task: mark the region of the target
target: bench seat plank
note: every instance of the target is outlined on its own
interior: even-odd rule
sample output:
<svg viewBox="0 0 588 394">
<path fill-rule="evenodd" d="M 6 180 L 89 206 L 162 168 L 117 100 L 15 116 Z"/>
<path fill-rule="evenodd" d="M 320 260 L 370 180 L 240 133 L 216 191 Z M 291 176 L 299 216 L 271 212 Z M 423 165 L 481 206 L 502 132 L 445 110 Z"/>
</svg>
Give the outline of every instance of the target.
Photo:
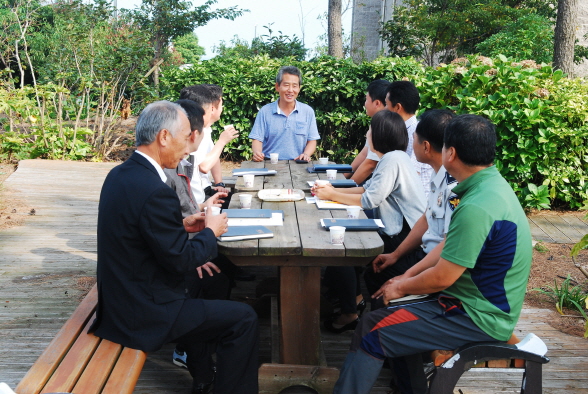
<svg viewBox="0 0 588 394">
<path fill-rule="evenodd" d="M 100 339 L 92 335 L 80 335 L 63 359 L 43 389 L 41 393 L 70 392 L 81 375 L 89 361 L 93 356 L 95 351 L 98 346 Z M 90 319 L 86 325 L 83 332 L 86 332 L 94 319 Z"/>
<path fill-rule="evenodd" d="M 147 356 L 145 352 L 129 348 L 124 348 L 114 369 L 107 383 L 102 392 L 102 394 L 132 394 L 134 390 L 137 381 L 141 372 Z"/>
<path fill-rule="evenodd" d="M 97 288 L 95 285 L 76 309 L 70 318 L 59 331 L 16 388 L 16 392 L 20 394 L 38 394 L 49 379 L 57 367 L 79 335 L 93 313 L 97 303 Z"/>
<path fill-rule="evenodd" d="M 75 386 L 73 392 L 82 394 L 100 394 L 122 350 L 123 346 L 106 340 L 102 340 L 91 360 L 84 370 L 82 375 Z M 87 334 L 92 336 L 92 334 Z"/>
</svg>

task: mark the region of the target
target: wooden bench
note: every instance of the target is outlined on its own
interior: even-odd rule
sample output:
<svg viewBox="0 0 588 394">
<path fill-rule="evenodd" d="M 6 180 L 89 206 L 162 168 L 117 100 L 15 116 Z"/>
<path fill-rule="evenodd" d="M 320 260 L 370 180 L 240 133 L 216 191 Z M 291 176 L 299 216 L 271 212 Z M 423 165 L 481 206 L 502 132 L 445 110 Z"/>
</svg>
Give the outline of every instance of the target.
<svg viewBox="0 0 588 394">
<path fill-rule="evenodd" d="M 437 350 L 431 354 L 435 367 L 428 376 L 430 394 L 453 394 L 455 387 L 463 373 L 474 367 L 505 368 L 515 368 L 524 369 L 521 388 L 521 393 L 528 394 L 542 394 L 542 365 L 549 362 L 549 358 L 519 348 L 516 344 L 520 342 L 514 334 L 507 343 L 479 343 L 467 345 L 455 351 Z M 532 338 L 529 336 L 522 341 Z"/>
<path fill-rule="evenodd" d="M 97 337 L 87 332 L 94 318 L 98 298 L 96 285 L 95 285 L 30 369 L 15 390 L 19 394 L 32 394 L 62 392 L 85 394 L 131 394 L 133 391 L 146 359 L 146 353 L 142 351 L 131 349 Z"/>
</svg>

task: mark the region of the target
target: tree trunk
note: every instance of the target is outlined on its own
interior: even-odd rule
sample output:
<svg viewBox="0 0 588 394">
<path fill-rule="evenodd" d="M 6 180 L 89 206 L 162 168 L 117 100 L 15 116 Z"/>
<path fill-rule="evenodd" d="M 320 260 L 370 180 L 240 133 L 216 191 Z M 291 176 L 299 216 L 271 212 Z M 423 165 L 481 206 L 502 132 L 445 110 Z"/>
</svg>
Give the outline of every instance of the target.
<svg viewBox="0 0 588 394">
<path fill-rule="evenodd" d="M 554 55 L 553 68 L 561 70 L 572 77 L 574 70 L 574 49 L 576 37 L 577 25 L 577 18 L 578 0 L 559 0 L 556 25 L 555 29 L 554 46 Z"/>
<path fill-rule="evenodd" d="M 342 0 L 328 0 L 328 55 L 338 58 L 343 58 L 342 28 L 342 24 L 341 20 L 342 14 Z"/>
</svg>

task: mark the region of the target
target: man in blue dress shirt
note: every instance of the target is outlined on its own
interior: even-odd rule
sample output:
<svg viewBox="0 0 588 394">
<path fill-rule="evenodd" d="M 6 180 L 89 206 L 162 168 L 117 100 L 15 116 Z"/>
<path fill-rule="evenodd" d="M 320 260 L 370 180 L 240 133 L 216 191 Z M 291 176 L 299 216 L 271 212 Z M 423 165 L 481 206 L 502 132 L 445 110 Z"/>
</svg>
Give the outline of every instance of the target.
<svg viewBox="0 0 588 394">
<path fill-rule="evenodd" d="M 321 138 L 318 133 L 314 111 L 311 107 L 296 100 L 299 94 L 302 80 L 300 70 L 293 66 L 285 66 L 280 69 L 277 75 L 275 88 L 279 95 L 279 99 L 262 107 L 257 116 L 249 138 L 252 139 L 253 161 L 261 161 L 270 157 L 270 153 L 279 153 L 279 160 L 302 160 L 309 161 L 316 148 L 316 141 Z"/>
</svg>

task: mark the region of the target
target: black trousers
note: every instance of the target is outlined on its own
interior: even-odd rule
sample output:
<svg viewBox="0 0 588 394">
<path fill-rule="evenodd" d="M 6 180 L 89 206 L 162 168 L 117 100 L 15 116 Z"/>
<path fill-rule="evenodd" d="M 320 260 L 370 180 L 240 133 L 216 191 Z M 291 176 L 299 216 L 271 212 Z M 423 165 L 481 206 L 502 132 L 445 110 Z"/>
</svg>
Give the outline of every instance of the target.
<svg viewBox="0 0 588 394">
<path fill-rule="evenodd" d="M 172 342 L 182 343 L 187 354 L 187 361 L 188 369 L 194 380 L 194 384 L 206 382 L 210 382 L 212 376 L 207 380 L 201 380 L 202 361 L 210 357 L 209 351 L 212 346 L 217 354 L 217 373 L 214 390 L 215 394 L 231 394 L 235 393 L 250 394 L 258 394 L 258 370 L 259 366 L 258 355 L 259 341 L 257 315 L 249 305 L 234 301 L 190 299 L 184 303 L 175 325 L 183 331 L 193 322 L 193 314 L 195 310 L 200 310 L 199 302 L 204 305 L 206 319 Z"/>
</svg>

